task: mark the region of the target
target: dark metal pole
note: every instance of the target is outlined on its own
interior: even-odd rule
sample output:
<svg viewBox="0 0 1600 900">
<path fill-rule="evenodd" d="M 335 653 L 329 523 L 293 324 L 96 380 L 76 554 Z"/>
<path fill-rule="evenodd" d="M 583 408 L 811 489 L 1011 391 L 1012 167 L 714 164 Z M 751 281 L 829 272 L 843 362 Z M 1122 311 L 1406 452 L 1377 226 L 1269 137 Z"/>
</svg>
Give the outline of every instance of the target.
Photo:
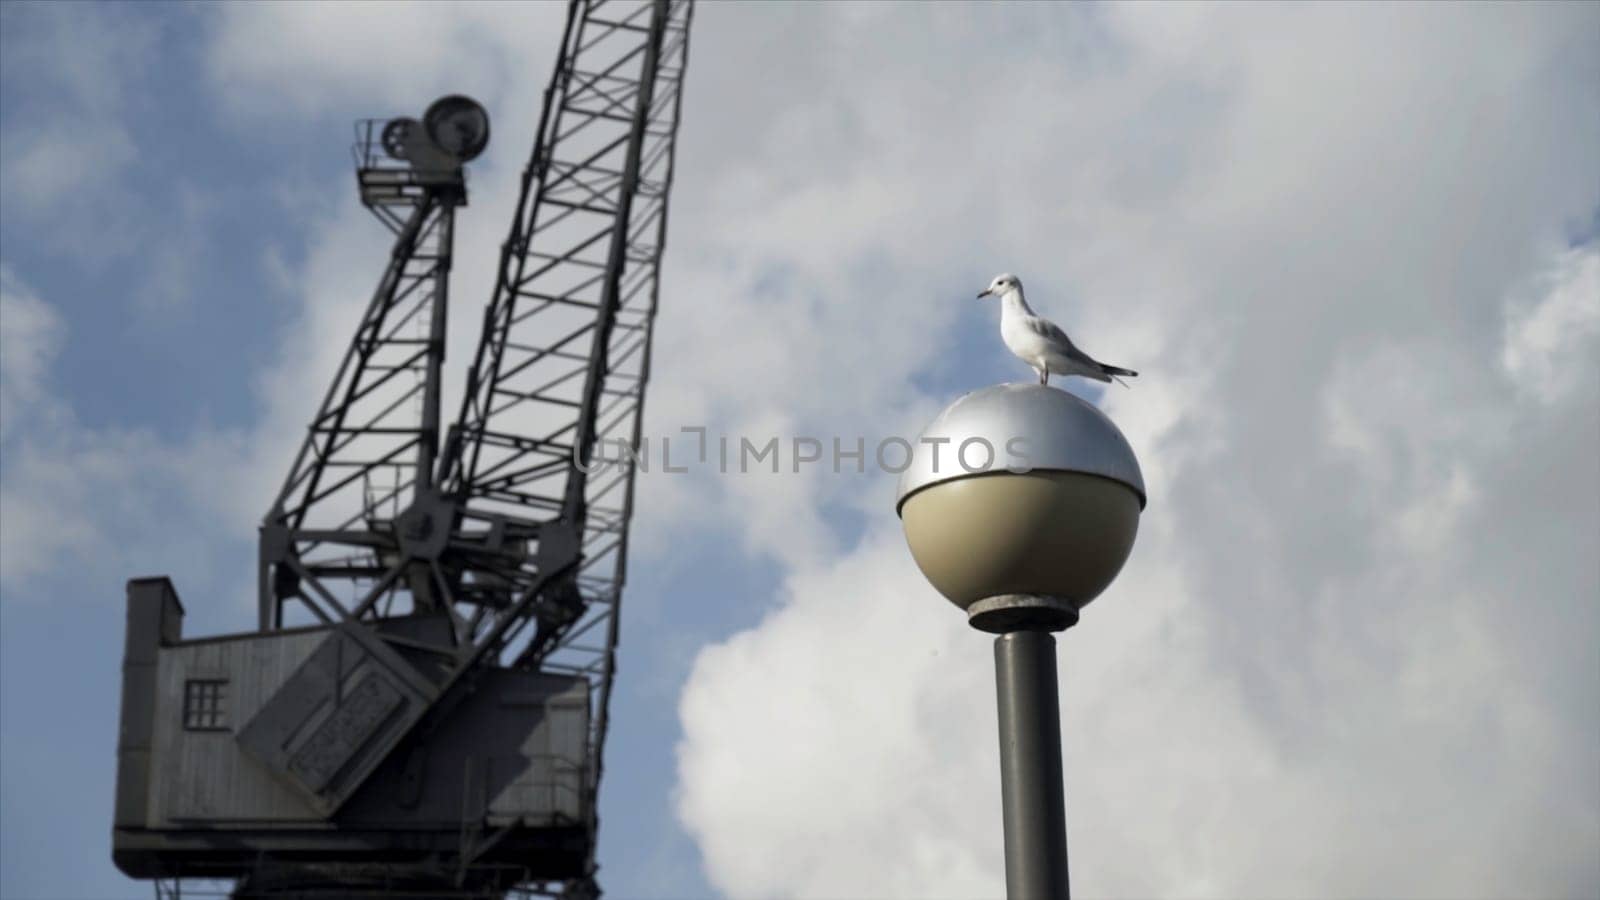
<svg viewBox="0 0 1600 900">
<path fill-rule="evenodd" d="M 1011 900 L 1066 900 L 1070 897 L 1064 808 L 1057 677 L 1054 636 L 1043 630 L 1021 630 L 1000 635 L 995 641 L 1007 896 Z"/>
</svg>

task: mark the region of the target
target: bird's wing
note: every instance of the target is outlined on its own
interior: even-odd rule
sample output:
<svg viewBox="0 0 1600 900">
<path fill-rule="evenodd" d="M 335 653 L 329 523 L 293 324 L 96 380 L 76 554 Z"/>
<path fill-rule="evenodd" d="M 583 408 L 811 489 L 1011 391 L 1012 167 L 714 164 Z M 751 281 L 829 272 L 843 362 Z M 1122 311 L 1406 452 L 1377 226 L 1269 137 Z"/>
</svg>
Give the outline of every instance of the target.
<svg viewBox="0 0 1600 900">
<path fill-rule="evenodd" d="M 1059 345 L 1064 352 L 1074 352 L 1075 348 L 1065 332 L 1053 323 L 1043 318 L 1035 316 L 1030 316 L 1025 320 L 1025 324 L 1028 329 L 1046 340 Z"/>
<path fill-rule="evenodd" d="M 1092 370 L 1099 370 L 1101 364 L 1076 347 L 1061 328 L 1053 323 L 1040 317 L 1031 317 L 1026 324 L 1029 329 L 1054 345 L 1062 355 L 1079 363 Z"/>
<path fill-rule="evenodd" d="M 1025 323 L 1029 329 L 1051 343 L 1057 345 L 1062 355 L 1081 364 L 1091 371 L 1104 371 L 1111 368 L 1096 360 L 1080 349 L 1076 347 L 1061 328 L 1048 320 L 1035 316 L 1028 319 Z M 1137 374 L 1129 370 L 1117 369 L 1107 374 Z"/>
</svg>

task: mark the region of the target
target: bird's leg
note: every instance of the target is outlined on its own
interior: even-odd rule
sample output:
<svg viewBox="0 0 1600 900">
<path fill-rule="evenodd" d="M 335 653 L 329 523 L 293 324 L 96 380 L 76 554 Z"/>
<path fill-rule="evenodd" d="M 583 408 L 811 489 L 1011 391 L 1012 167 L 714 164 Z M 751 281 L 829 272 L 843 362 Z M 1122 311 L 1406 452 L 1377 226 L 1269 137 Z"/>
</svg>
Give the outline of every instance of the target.
<svg viewBox="0 0 1600 900">
<path fill-rule="evenodd" d="M 1048 385 L 1048 376 L 1049 372 L 1047 368 L 1037 370 L 1039 374 L 1039 384 L 1044 385 Z"/>
</svg>

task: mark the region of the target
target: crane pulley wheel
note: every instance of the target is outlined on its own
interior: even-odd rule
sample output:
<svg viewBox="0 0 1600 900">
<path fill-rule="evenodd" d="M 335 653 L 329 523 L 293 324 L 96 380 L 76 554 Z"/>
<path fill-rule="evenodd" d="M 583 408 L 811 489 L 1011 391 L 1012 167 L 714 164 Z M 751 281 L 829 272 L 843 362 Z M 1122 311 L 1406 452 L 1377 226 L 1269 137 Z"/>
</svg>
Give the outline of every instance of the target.
<svg viewBox="0 0 1600 900">
<path fill-rule="evenodd" d="M 418 126 L 418 122 L 414 119 L 407 117 L 400 117 L 386 123 L 381 133 L 381 144 L 386 153 L 392 158 L 403 161 L 409 158 L 407 142 L 414 129 Z"/>
</svg>

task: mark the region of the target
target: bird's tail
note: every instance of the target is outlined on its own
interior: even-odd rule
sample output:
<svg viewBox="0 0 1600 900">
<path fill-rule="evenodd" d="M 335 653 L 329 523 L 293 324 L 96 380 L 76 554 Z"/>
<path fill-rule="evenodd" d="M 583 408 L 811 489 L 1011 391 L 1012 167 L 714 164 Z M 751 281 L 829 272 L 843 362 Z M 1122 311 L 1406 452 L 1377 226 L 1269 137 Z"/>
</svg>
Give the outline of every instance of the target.
<svg viewBox="0 0 1600 900">
<path fill-rule="evenodd" d="M 1119 384 L 1125 387 L 1129 386 L 1118 376 L 1137 377 L 1138 373 L 1136 371 L 1104 364 L 1100 364 L 1102 372 L 1109 376 Z"/>
</svg>

